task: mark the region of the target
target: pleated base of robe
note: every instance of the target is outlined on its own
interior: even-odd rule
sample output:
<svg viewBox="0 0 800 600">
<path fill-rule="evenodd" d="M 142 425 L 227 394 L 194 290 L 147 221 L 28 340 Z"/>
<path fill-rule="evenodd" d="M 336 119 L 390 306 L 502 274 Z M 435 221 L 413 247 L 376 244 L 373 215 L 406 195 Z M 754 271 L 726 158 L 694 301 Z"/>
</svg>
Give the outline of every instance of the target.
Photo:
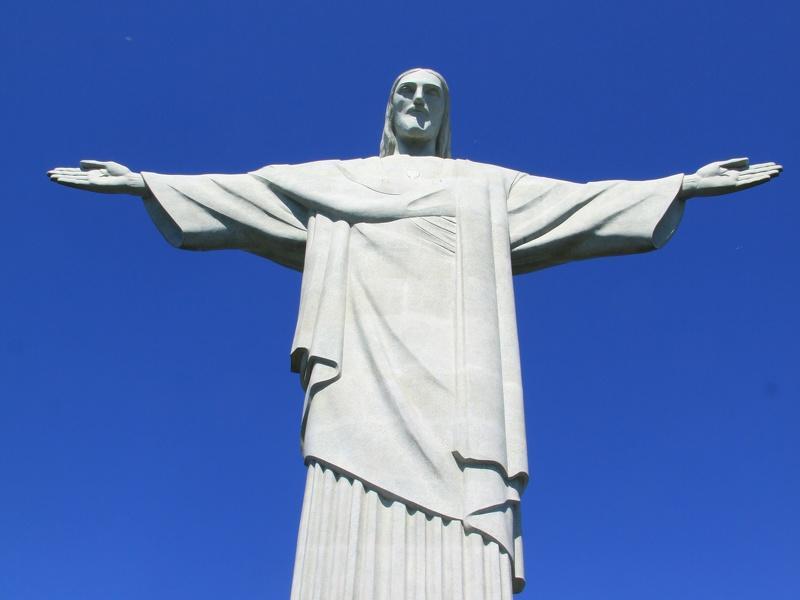
<svg viewBox="0 0 800 600">
<path fill-rule="evenodd" d="M 358 480 L 340 474 L 314 461 L 309 466 L 298 539 L 291 600 L 510 600 L 512 596 L 512 564 L 510 556 L 495 542 L 485 540 L 480 534 L 465 532 L 461 521 L 444 519 L 408 507 L 401 502 L 384 498 L 374 490 L 368 489 Z"/>
</svg>

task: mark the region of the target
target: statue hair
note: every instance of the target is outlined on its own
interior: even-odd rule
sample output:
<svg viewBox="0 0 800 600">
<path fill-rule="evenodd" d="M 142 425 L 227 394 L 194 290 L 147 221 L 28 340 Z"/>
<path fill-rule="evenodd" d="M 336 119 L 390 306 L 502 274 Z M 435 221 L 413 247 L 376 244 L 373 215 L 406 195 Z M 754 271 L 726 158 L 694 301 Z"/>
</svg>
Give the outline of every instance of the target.
<svg viewBox="0 0 800 600">
<path fill-rule="evenodd" d="M 392 99 L 397 87 L 401 79 L 412 72 L 424 71 L 433 75 L 441 81 L 444 97 L 444 106 L 440 128 L 435 142 L 435 155 L 441 158 L 451 158 L 450 100 L 449 89 L 446 81 L 442 75 L 432 69 L 424 68 L 413 68 L 402 73 L 396 78 L 391 88 L 385 114 L 384 126 L 380 146 L 380 157 L 388 156 L 395 153 L 397 146 L 397 140 L 393 125 L 394 112 Z"/>
</svg>

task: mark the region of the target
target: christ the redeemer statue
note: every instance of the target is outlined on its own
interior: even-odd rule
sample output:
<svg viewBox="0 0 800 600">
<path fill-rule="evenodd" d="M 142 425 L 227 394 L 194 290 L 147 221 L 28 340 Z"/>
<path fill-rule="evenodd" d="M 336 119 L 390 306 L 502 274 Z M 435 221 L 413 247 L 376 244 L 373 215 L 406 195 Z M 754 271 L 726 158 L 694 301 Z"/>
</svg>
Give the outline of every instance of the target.
<svg viewBox="0 0 800 600">
<path fill-rule="evenodd" d="M 240 248 L 303 272 L 301 299 L 290 363 L 306 391 L 300 437 L 308 473 L 296 554 L 292 599 L 509 599 L 524 586 L 519 502 L 528 478 L 524 417 L 512 276 L 580 259 L 650 251 L 665 244 L 678 226 L 686 198 L 729 193 L 767 182 L 782 171 L 775 163 L 749 165 L 746 158 L 713 163 L 690 175 L 679 174 L 651 181 L 606 181 L 581 184 L 538 177 L 492 165 L 451 159 L 448 86 L 442 76 L 425 68 L 400 74 L 390 91 L 379 158 L 269 166 L 247 174 L 182 176 L 134 172 L 114 162 L 82 161 L 80 168 L 57 168 L 48 173 L 53 181 L 83 190 L 140 195 L 154 223 L 173 246 L 196 250 Z"/>
</svg>

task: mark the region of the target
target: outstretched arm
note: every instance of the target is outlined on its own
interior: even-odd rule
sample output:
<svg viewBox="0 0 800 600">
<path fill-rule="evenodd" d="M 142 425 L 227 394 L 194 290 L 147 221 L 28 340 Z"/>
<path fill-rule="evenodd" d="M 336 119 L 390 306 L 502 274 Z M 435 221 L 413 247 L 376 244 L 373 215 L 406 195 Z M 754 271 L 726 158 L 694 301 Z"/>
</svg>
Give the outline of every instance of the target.
<svg viewBox="0 0 800 600">
<path fill-rule="evenodd" d="M 699 169 L 693 174 L 685 175 L 679 196 L 682 200 L 698 196 L 709 196 L 726 194 L 750 188 L 767 182 L 781 173 L 783 167 L 773 162 L 768 162 L 750 165 L 748 158 L 738 158 L 711 163 Z"/>
<path fill-rule="evenodd" d="M 168 242 L 177 247 L 194 250 L 239 249 L 251 252 L 298 270 L 302 269 L 309 211 L 290 198 L 270 188 L 268 184 L 251 174 L 217 175 L 161 175 L 153 173 L 135 173 L 126 167 L 114 162 L 83 160 L 78 168 L 57 168 L 47 173 L 52 180 L 64 186 L 101 193 L 139 195 L 152 220 Z"/>
<path fill-rule="evenodd" d="M 147 193 L 147 187 L 141 174 L 132 172 L 125 166 L 112 161 L 82 160 L 79 168 L 67 167 L 59 167 L 49 171 L 48 175 L 51 180 L 64 186 L 101 193 L 116 194 L 130 194 L 144 197 Z"/>
<path fill-rule="evenodd" d="M 779 175 L 783 167 L 773 162 L 750 165 L 746 157 L 708 164 L 692 175 L 678 175 L 653 181 L 605 181 L 580 184 L 522 175 L 516 180 L 510 191 L 508 201 L 512 262 L 516 274 L 586 258 L 642 252 L 660 247 L 666 243 L 679 224 L 686 199 L 697 196 L 719 195 L 742 190 L 764 183 Z"/>
</svg>

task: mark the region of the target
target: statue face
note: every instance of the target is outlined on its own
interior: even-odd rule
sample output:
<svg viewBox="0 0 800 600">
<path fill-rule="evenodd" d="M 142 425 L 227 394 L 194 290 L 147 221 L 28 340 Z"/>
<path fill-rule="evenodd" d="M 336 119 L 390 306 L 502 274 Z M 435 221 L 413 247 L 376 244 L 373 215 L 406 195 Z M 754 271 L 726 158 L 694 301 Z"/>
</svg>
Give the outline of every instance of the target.
<svg viewBox="0 0 800 600">
<path fill-rule="evenodd" d="M 425 71 L 414 71 L 401 79 L 398 83 L 392 96 L 392 104 L 394 113 L 393 124 L 395 135 L 399 138 L 412 143 L 424 143 L 435 139 L 441 126 L 444 107 L 444 92 L 440 80 L 434 75 Z"/>
</svg>

